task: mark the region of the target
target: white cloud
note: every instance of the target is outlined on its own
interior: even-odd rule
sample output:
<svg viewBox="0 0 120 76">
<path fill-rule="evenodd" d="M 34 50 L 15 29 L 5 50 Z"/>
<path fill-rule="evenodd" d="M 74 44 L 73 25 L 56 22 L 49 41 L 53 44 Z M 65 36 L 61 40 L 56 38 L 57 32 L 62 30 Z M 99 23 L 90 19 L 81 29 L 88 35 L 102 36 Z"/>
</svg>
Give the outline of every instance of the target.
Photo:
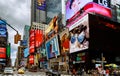
<svg viewBox="0 0 120 76">
<path fill-rule="evenodd" d="M 18 32 L 22 35 L 23 33 L 23 29 L 25 25 L 30 25 L 30 5 L 31 1 L 30 3 L 31 0 L 0 0 L 0 17 L 1 17 L 7 21 L 7 23 L 8 23 L 17 30 L 18 30 Z M 11 63 L 13 63 L 16 57 L 16 54 L 18 45 L 16 44 L 14 44 L 14 36 L 16 33 L 14 30 L 9 27 L 6 28 L 8 28 L 8 32 L 9 38 L 8 40 L 11 44 L 11 50 L 12 48 L 11 53 L 11 57 L 13 62 Z"/>
</svg>

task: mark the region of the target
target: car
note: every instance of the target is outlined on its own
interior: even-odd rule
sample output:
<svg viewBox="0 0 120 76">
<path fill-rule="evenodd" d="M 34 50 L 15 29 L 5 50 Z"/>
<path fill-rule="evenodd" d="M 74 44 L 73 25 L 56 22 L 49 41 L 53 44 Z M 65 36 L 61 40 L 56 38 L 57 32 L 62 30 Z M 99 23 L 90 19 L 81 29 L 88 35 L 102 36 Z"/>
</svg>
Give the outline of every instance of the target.
<svg viewBox="0 0 120 76">
<path fill-rule="evenodd" d="M 13 68 L 11 67 L 5 67 L 3 74 L 6 75 L 4 74 L 8 74 L 13 75 Z"/>
<path fill-rule="evenodd" d="M 18 74 L 24 74 L 25 70 L 23 68 L 19 68 L 21 69 L 18 69 Z"/>
</svg>

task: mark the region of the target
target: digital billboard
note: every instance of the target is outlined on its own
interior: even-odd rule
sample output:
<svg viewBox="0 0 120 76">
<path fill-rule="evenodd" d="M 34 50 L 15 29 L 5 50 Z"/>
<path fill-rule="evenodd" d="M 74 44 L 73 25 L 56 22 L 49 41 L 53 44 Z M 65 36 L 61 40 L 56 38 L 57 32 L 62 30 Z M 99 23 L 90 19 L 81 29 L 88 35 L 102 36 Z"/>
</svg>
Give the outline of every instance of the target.
<svg viewBox="0 0 120 76">
<path fill-rule="evenodd" d="M 4 48 L 0 47 L 0 58 L 6 58 L 6 48 Z"/>
<path fill-rule="evenodd" d="M 70 39 L 70 53 L 71 53 L 84 50 L 87 49 L 88 49 L 89 41 L 88 42 L 89 36 L 89 28 L 88 17 L 89 15 L 88 14 L 86 15 L 78 21 L 71 26 L 69 27 Z"/>
<path fill-rule="evenodd" d="M 51 38 L 51 39 L 47 41 L 45 45 L 46 45 L 47 57 L 49 58 L 58 57 L 56 56 L 60 55 L 59 50 L 58 38 L 56 34 L 55 36 Z"/>
<path fill-rule="evenodd" d="M 29 48 L 25 48 L 27 49 L 24 49 L 24 57 L 27 57 L 29 54 Z"/>
<path fill-rule="evenodd" d="M 35 31 L 35 47 L 39 47 L 42 43 L 44 38 L 43 39 L 44 35 L 43 37 L 43 31 L 38 29 L 36 30 Z"/>
<path fill-rule="evenodd" d="M 63 54 L 67 52 L 69 52 L 69 30 L 68 29 L 64 30 L 64 31 L 60 33 L 60 44 L 61 46 L 60 45 L 61 49 L 61 54 Z"/>
<path fill-rule="evenodd" d="M 88 12 L 92 12 L 98 14 L 111 18 L 112 17 L 111 10 L 110 8 L 104 7 L 96 3 L 92 2 L 87 4 L 86 4 L 83 9 L 84 11 L 88 13 Z"/>
<path fill-rule="evenodd" d="M 7 31 L 6 27 L 1 27 L 0 25 L 0 36 L 2 37 L 6 37 L 7 35 Z"/>
<path fill-rule="evenodd" d="M 109 17 L 110 19 L 111 17 L 111 9 L 109 8 L 110 6 L 110 1 L 108 0 L 67 0 L 66 5 L 66 20 L 67 26 L 73 25 L 70 23 L 75 23 L 76 21 L 77 20 L 78 20 L 85 15 L 85 14 L 90 12 L 91 14 L 91 12 L 94 13 Z M 87 6 L 88 9 L 86 9 Z"/>
<path fill-rule="evenodd" d="M 58 34 L 58 26 L 59 28 L 58 21 L 58 16 L 54 16 L 54 17 L 50 22 L 48 27 L 45 31 L 45 39 L 47 40 L 51 37 L 55 35 L 57 32 Z"/>
<path fill-rule="evenodd" d="M 67 0 L 66 7 L 66 20 L 70 19 L 72 16 L 73 16 L 81 9 L 88 3 L 94 1 L 92 0 Z"/>
<path fill-rule="evenodd" d="M 27 40 L 21 40 L 20 43 L 20 45 L 25 46 L 27 46 Z"/>
<path fill-rule="evenodd" d="M 30 55 L 29 58 L 29 62 L 30 64 L 34 64 L 34 55 Z"/>
<path fill-rule="evenodd" d="M 46 0 L 36 0 L 37 4 L 36 2 L 37 9 L 45 11 L 46 7 Z"/>
<path fill-rule="evenodd" d="M 29 46 L 30 50 L 29 48 L 30 55 L 32 53 L 34 53 L 35 49 L 35 30 L 33 29 L 31 30 L 30 31 L 30 37 L 29 42 Z"/>
<path fill-rule="evenodd" d="M 11 51 L 11 46 L 10 42 L 7 46 L 7 57 L 10 57 Z"/>
</svg>

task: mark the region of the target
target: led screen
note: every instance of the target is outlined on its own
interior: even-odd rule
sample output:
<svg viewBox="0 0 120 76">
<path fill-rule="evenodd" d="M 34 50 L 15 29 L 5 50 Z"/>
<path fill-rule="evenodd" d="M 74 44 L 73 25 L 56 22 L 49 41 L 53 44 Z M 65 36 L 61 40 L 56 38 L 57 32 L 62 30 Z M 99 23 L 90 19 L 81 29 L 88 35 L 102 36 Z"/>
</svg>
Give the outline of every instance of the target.
<svg viewBox="0 0 120 76">
<path fill-rule="evenodd" d="M 56 34 L 55 36 L 48 41 L 47 41 L 45 45 L 46 45 L 47 56 L 48 58 L 57 57 L 59 54 L 60 56 L 59 50 L 58 39 Z"/>
<path fill-rule="evenodd" d="M 85 16 L 81 19 L 75 23 L 71 26 L 69 27 L 70 39 L 70 53 L 71 53 L 84 50 L 87 49 L 88 49 L 89 41 L 88 42 L 89 36 L 89 27 L 88 23 L 89 25 L 88 20 L 88 15 Z"/>
<path fill-rule="evenodd" d="M 67 0 L 66 7 L 66 20 L 69 19 L 73 16 L 81 9 L 88 3 L 94 1 L 92 0 Z"/>
</svg>

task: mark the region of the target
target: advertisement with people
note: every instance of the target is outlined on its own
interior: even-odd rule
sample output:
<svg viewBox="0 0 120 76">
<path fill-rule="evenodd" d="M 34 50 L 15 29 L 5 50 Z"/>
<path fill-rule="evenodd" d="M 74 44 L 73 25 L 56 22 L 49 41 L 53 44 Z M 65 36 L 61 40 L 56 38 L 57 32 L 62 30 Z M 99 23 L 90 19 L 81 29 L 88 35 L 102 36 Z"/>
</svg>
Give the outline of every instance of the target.
<svg viewBox="0 0 120 76">
<path fill-rule="evenodd" d="M 87 49 L 88 49 L 89 41 L 88 42 L 89 36 L 89 27 L 88 23 L 89 25 L 88 20 L 88 15 L 85 16 L 80 20 L 74 24 L 69 28 L 70 36 L 70 53 L 71 53 L 84 50 Z"/>
<path fill-rule="evenodd" d="M 56 34 L 55 36 L 48 41 L 47 41 L 45 45 L 46 45 L 47 57 L 47 58 L 51 58 L 56 57 L 59 55 L 60 55 L 59 50 L 58 38 Z"/>
<path fill-rule="evenodd" d="M 61 54 L 63 54 L 69 52 L 69 30 L 67 29 L 65 30 L 61 33 L 60 32 L 60 36 L 61 48 Z"/>
</svg>

